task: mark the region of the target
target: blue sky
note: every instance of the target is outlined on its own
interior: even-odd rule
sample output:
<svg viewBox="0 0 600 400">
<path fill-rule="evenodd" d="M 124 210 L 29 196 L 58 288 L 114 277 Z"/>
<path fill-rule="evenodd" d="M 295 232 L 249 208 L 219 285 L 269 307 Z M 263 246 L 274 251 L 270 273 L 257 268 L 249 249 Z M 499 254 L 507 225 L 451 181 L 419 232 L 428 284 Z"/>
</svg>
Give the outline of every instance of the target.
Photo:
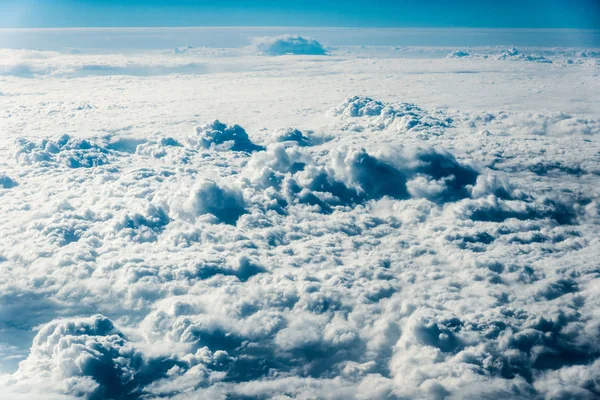
<svg viewBox="0 0 600 400">
<path fill-rule="evenodd" d="M 600 28 L 600 0 L 369 0 L 357 0 L 335 1 L 323 0 L 285 1 L 263 0 L 246 1 L 236 0 L 209 1 L 197 0 L 51 0 L 0 0 L 0 28 L 70 27 L 215 26 L 296 26 L 367 27 L 474 27 L 509 28 Z"/>
</svg>

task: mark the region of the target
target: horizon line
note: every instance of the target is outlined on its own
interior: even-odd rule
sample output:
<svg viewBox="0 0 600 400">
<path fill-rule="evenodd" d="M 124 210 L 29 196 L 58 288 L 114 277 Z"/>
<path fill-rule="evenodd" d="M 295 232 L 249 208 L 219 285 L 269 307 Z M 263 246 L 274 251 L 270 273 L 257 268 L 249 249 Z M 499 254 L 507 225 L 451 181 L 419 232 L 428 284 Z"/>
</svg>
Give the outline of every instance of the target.
<svg viewBox="0 0 600 400">
<path fill-rule="evenodd" d="M 155 29 L 168 29 L 172 30 L 191 29 L 230 29 L 234 28 L 243 29 L 325 29 L 362 30 L 429 30 L 433 31 L 452 30 L 468 30 L 509 31 L 575 31 L 596 32 L 600 33 L 600 28 L 569 28 L 549 27 L 545 28 L 537 27 L 483 27 L 461 26 L 452 27 L 444 26 L 433 27 L 435 26 L 423 27 L 415 26 L 411 27 L 407 26 L 402 27 L 386 26 L 382 27 L 372 26 L 309 26 L 259 25 L 200 25 L 196 26 L 86 26 L 48 27 L 0 27 L 0 31 L 35 31 L 74 30 L 132 30 Z"/>
</svg>

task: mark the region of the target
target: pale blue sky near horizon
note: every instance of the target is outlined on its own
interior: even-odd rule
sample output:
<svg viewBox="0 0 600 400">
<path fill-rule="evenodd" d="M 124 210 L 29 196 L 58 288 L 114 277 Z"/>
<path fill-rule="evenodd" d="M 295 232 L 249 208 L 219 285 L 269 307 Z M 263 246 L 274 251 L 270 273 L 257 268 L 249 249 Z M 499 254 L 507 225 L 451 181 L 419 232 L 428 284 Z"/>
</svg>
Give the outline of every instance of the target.
<svg viewBox="0 0 600 400">
<path fill-rule="evenodd" d="M 348 46 L 353 45 L 376 46 L 427 46 L 452 47 L 501 46 L 561 47 L 600 48 L 600 30 L 564 29 L 485 28 L 331 28 L 309 27 L 231 27 L 153 28 L 114 28 L 64 28 L 0 29 L 0 48 L 47 50 L 58 51 L 70 50 L 97 52 L 159 50 L 169 49 L 189 45 L 197 47 L 220 48 L 237 48 L 250 45 L 254 37 L 294 34 L 314 38 L 327 46 Z"/>
<path fill-rule="evenodd" d="M 600 0 L 356 0 L 337 1 L 325 0 L 283 1 L 273 0 L 256 0 L 252 1 L 232 0 L 213 1 L 189 0 L 0 0 L 0 28 L 118 27 L 246 26 L 363 27 L 415 27 L 518 28 L 557 28 L 600 29 Z"/>
<path fill-rule="evenodd" d="M 87 49 L 160 49 L 187 45 L 211 47 L 238 47 L 248 45 L 252 37 L 291 33 L 313 37 L 327 45 L 450 46 L 546 46 L 600 47 L 600 0 L 350 0 L 342 1 L 320 0 L 291 1 L 259 0 L 250 1 L 234 0 L 210 1 L 198 0 L 0 0 L 0 47 L 57 50 L 68 48 Z"/>
</svg>

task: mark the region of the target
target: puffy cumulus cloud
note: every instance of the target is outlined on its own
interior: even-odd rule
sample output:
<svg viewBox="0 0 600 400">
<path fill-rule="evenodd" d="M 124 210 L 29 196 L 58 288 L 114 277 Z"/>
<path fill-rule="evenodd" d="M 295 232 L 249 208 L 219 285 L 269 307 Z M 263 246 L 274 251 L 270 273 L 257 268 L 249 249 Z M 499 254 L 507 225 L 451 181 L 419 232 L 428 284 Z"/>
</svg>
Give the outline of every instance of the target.
<svg viewBox="0 0 600 400">
<path fill-rule="evenodd" d="M 85 139 L 75 138 L 65 134 L 54 139 L 48 139 L 30 140 L 26 138 L 17 138 L 13 143 L 11 147 L 12 154 L 15 160 L 20 164 L 42 164 L 47 165 L 62 164 L 70 168 L 90 168 L 108 163 L 108 149 L 98 144 Z"/>
<path fill-rule="evenodd" d="M 579 57 L 590 58 L 600 58 L 600 51 L 595 51 L 587 49 L 580 51 L 578 54 Z"/>
<path fill-rule="evenodd" d="M 578 203 L 577 199 L 568 197 L 556 197 L 542 196 L 535 199 L 531 198 L 517 199 L 505 199 L 493 195 L 489 195 L 472 201 L 466 201 L 456 205 L 455 211 L 464 218 L 476 221 L 501 222 L 510 219 L 526 220 L 543 219 L 548 218 L 553 220 L 560 224 L 572 224 L 576 223 L 578 219 L 585 215 L 582 205 Z"/>
<path fill-rule="evenodd" d="M 309 146 L 314 143 L 312 139 L 304 135 L 304 133 L 297 129 L 288 127 L 286 128 L 278 129 L 271 135 L 270 142 L 273 143 L 283 143 L 290 142 L 299 146 Z"/>
<path fill-rule="evenodd" d="M 39 381 L 45 382 L 49 393 L 56 392 L 92 399 L 115 399 L 139 397 L 144 384 L 158 379 L 176 364 L 168 360 L 154 360 L 144 357 L 113 324 L 111 320 L 101 315 L 96 315 L 88 318 L 57 320 L 44 325 L 35 337 L 27 359 L 21 362 L 18 371 L 13 378 L 20 385 L 34 385 Z"/>
<path fill-rule="evenodd" d="M 162 137 L 155 141 L 147 141 L 136 146 L 136 154 L 146 158 L 152 158 L 159 159 L 172 165 L 189 164 L 198 152 L 198 149 L 189 147 L 185 145 L 186 141 L 179 141 L 172 137 Z"/>
<path fill-rule="evenodd" d="M 147 140 L 108 135 L 100 137 L 80 138 L 65 134 L 54 138 L 29 139 L 24 137 L 19 137 L 14 140 L 10 149 L 13 157 L 18 164 L 25 165 L 56 166 L 63 165 L 69 168 L 90 168 L 104 165 L 109 163 L 111 159 L 117 156 L 121 156 L 125 153 L 135 153 L 138 146 L 143 145 Z"/>
<path fill-rule="evenodd" d="M 596 135 L 600 133 L 600 120 L 596 117 L 575 116 L 565 113 L 558 112 L 554 113 L 522 113 L 499 112 L 495 113 L 484 113 L 477 115 L 469 116 L 468 124 L 472 126 L 480 126 L 489 129 L 502 130 L 512 134 L 561 136 L 572 135 Z"/>
<path fill-rule="evenodd" d="M 184 209 L 190 216 L 194 217 L 206 214 L 211 214 L 220 222 L 231 224 L 235 224 L 239 217 L 246 212 L 245 207 L 245 203 L 242 192 L 237 187 L 221 185 L 212 180 L 207 179 L 200 182 L 193 187 L 188 198 L 184 204 Z"/>
<path fill-rule="evenodd" d="M 248 179 L 251 185 L 260 188 L 266 188 L 272 186 L 276 188 L 280 188 L 286 173 L 295 173 L 304 169 L 308 163 L 312 162 L 311 157 L 307 154 L 294 147 L 287 147 L 283 144 L 275 144 L 268 147 L 266 151 L 253 154 L 243 172 L 243 176 Z"/>
<path fill-rule="evenodd" d="M 175 296 L 159 301 L 152 312 L 147 315 L 140 325 L 142 332 L 151 343 L 162 343 L 175 349 L 190 349 L 195 350 L 206 347 L 212 351 L 234 352 L 239 355 L 245 347 L 238 348 L 245 341 L 252 341 L 256 344 L 272 336 L 273 332 L 281 328 L 283 320 L 280 314 L 273 309 L 258 309 L 259 304 L 274 306 L 269 298 L 259 299 L 259 295 L 266 296 L 265 289 L 254 295 L 246 292 L 249 288 L 238 285 L 224 286 L 213 293 L 213 298 L 202 294 Z M 227 291 L 232 291 L 250 296 L 245 298 L 231 299 L 227 297 Z M 248 260 L 243 258 L 239 260 L 238 272 L 247 267 Z M 221 278 L 232 282 L 237 280 L 224 273 Z M 271 296 L 281 295 L 280 289 Z M 252 306 L 247 302 L 254 303 Z"/>
<path fill-rule="evenodd" d="M 195 46 L 187 45 L 185 46 L 178 47 L 173 49 L 173 53 L 176 54 L 185 54 L 197 48 Z"/>
<path fill-rule="evenodd" d="M 446 58 L 463 59 L 481 59 L 517 61 L 531 62 L 547 64 L 553 64 L 552 60 L 540 54 L 531 53 L 527 54 L 513 47 L 504 50 L 500 53 L 490 51 L 486 49 L 481 53 L 468 50 L 457 49 L 448 54 Z M 552 54 L 552 56 L 562 55 L 560 54 Z"/>
<path fill-rule="evenodd" d="M 534 62 L 541 63 L 552 63 L 552 61 L 541 55 L 535 54 L 524 54 L 519 51 L 514 47 L 503 51 L 497 58 L 499 60 L 522 61 Z"/>
<path fill-rule="evenodd" d="M 459 163 L 451 154 L 433 149 L 418 149 L 411 152 L 398 150 L 393 154 L 371 155 L 363 149 L 354 149 L 332 152 L 329 163 L 320 164 L 297 148 L 287 148 L 281 144 L 269 146 L 267 152 L 255 153 L 243 173 L 249 185 L 262 189 L 273 188 L 274 192 L 265 192 L 261 191 L 261 195 L 271 194 L 275 205 L 284 207 L 289 204 L 304 203 L 320 207 L 322 211 L 330 212 L 331 206 L 342 205 L 353 205 L 387 196 L 395 199 L 426 198 L 432 201 L 441 202 L 453 201 L 470 196 L 472 190 L 477 194 L 487 189 L 489 185 L 476 181 L 480 173 L 471 166 Z M 496 191 L 495 185 L 491 190 Z"/>
<path fill-rule="evenodd" d="M 454 50 L 450 53 L 449 53 L 447 57 L 450 58 L 464 58 L 471 57 L 471 53 L 465 50 L 456 49 L 458 50 Z"/>
<path fill-rule="evenodd" d="M 578 364 L 588 364 L 596 358 L 597 346 L 589 341 L 593 335 L 567 333 L 566 325 L 571 329 L 581 325 L 578 315 L 568 312 L 556 311 L 553 317 L 538 317 L 526 314 L 516 315 L 506 310 L 504 316 L 498 315 L 484 322 L 478 317 L 468 321 L 462 320 L 454 315 L 437 312 L 414 313 L 405 324 L 405 332 L 396 345 L 398 350 L 391 362 L 398 383 L 408 388 L 419 388 L 417 393 L 426 394 L 435 382 L 435 392 L 447 395 L 455 393 L 460 386 L 460 392 L 470 399 L 493 394 L 521 398 L 533 398 L 541 394 L 550 392 L 554 389 L 544 388 L 539 392 L 541 385 L 531 385 L 538 377 L 557 376 L 556 370 L 562 370 L 565 375 L 578 368 Z M 591 398 L 597 394 L 597 388 L 591 385 L 586 389 L 576 388 L 584 397 Z M 484 385 L 474 392 L 474 385 Z M 563 388 L 568 394 L 569 388 Z"/>
<path fill-rule="evenodd" d="M 369 198 L 377 198 L 388 196 L 399 199 L 414 198 L 425 198 L 442 201 L 452 201 L 468 195 L 467 186 L 474 185 L 479 174 L 473 167 L 459 163 L 450 153 L 438 151 L 431 149 L 419 149 L 405 155 L 395 155 L 390 160 L 379 159 L 370 155 L 362 150 L 352 151 L 343 156 L 339 153 L 335 156 L 333 165 L 336 172 L 349 186 L 357 187 L 362 196 Z"/>
<path fill-rule="evenodd" d="M 260 382 L 259 379 L 267 379 L 264 389 L 273 396 L 280 389 L 277 378 L 296 375 L 317 377 L 330 372 L 338 372 L 339 365 L 345 365 L 347 359 L 359 357 L 363 347 L 358 330 L 341 314 L 330 315 L 326 310 L 319 314 L 297 307 L 299 311 L 289 314 L 288 309 L 294 306 L 296 294 L 286 293 L 289 289 L 272 286 L 277 282 L 260 278 L 260 284 L 267 286 L 263 289 L 234 286 L 209 296 L 200 295 L 175 297 L 162 301 L 142 322 L 141 327 L 149 342 L 172 349 L 177 353 L 189 354 L 182 359 L 196 358 L 199 353 L 204 354 L 202 363 L 210 370 L 221 371 L 223 382 Z M 361 370 L 368 372 L 373 366 L 354 363 L 347 367 L 346 375 L 360 374 Z M 242 297 L 235 299 L 226 294 L 232 290 Z M 220 360 L 212 360 L 205 355 L 213 355 Z M 197 389 L 200 382 L 192 382 Z M 259 290 L 258 294 L 246 290 Z M 240 387 L 226 391 L 238 391 Z"/>
<path fill-rule="evenodd" d="M 5 189 L 9 189 L 14 187 L 18 185 L 18 183 L 13 179 L 6 175 L 7 174 L 0 173 L 0 187 Z"/>
<path fill-rule="evenodd" d="M 345 100 L 343 103 L 330 112 L 334 115 L 342 115 L 350 117 L 377 116 L 381 115 L 386 105 L 380 101 L 377 101 L 367 97 L 359 96 L 355 96 Z"/>
<path fill-rule="evenodd" d="M 600 386 L 598 378 L 600 375 L 600 362 L 596 361 L 588 365 L 577 365 L 547 372 L 541 375 L 536 384 L 537 389 L 547 397 L 561 399 L 575 398 L 590 399 L 596 398 L 600 392 Z"/>
<path fill-rule="evenodd" d="M 213 148 L 227 150 L 251 152 L 262 148 L 252 143 L 248 135 L 244 129 L 238 125 L 228 126 L 215 119 L 213 122 L 196 128 L 196 136 L 188 140 L 193 143 L 202 148 Z"/>
<path fill-rule="evenodd" d="M 253 45 L 258 52 L 268 55 L 274 56 L 291 54 L 294 55 L 326 55 L 327 51 L 324 46 L 313 38 L 305 38 L 298 35 L 288 35 L 290 34 L 272 37 L 258 37 L 252 39 Z"/>
<path fill-rule="evenodd" d="M 166 210 L 160 206 L 156 206 L 151 203 L 144 204 L 146 205 L 133 206 L 125 213 L 120 213 L 113 226 L 114 231 L 119 233 L 118 235 L 130 238 L 132 240 L 140 242 L 147 242 L 155 241 L 158 235 L 163 231 L 170 220 Z M 73 240 L 79 239 L 77 236 L 71 239 Z"/>
<path fill-rule="evenodd" d="M 414 132 L 428 135 L 441 133 L 443 129 L 452 126 L 453 122 L 452 118 L 438 110 L 426 111 L 411 103 L 395 103 L 383 102 L 363 96 L 355 96 L 347 99 L 337 107 L 330 110 L 329 114 L 338 118 L 342 129 L 355 131 L 371 130 L 375 131 L 388 130 L 403 132 Z"/>
<path fill-rule="evenodd" d="M 477 176 L 475 184 L 469 187 L 469 190 L 472 198 L 479 198 L 487 196 L 491 194 L 499 198 L 505 199 L 524 198 L 527 196 L 521 191 L 513 187 L 506 176 L 496 173 L 488 173 Z"/>
</svg>

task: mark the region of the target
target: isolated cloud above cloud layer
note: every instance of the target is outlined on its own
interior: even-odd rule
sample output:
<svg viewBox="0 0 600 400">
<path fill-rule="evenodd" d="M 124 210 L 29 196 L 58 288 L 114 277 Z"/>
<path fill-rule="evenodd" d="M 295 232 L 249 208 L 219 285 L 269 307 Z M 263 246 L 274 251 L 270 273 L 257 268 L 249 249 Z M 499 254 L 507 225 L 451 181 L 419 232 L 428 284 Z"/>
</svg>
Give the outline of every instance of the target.
<svg viewBox="0 0 600 400">
<path fill-rule="evenodd" d="M 289 127 L 265 122 L 267 98 L 255 108 L 245 100 L 246 82 L 259 78 L 247 72 L 241 78 L 228 73 L 207 78 L 201 83 L 227 87 L 225 100 L 204 89 L 219 119 L 187 115 L 181 121 L 156 105 L 181 107 L 188 98 L 173 102 L 164 86 L 158 99 L 147 99 L 127 86 L 159 84 L 160 78 L 85 77 L 77 84 L 117 84 L 109 89 L 132 97 L 132 103 L 104 105 L 82 96 L 80 106 L 62 103 L 6 109 L 20 120 L 6 125 L 10 133 L 0 145 L 0 273 L 5 277 L 0 284 L 0 364 L 14 363 L 0 378 L 3 393 L 12 398 L 166 399 L 231 398 L 417 399 L 426 398 L 597 398 L 600 394 L 600 323 L 598 291 L 600 195 L 599 117 L 593 113 L 561 112 L 545 109 L 462 109 L 415 101 L 407 95 L 394 100 L 353 94 L 341 102 L 312 98 L 312 107 L 327 104 L 317 119 L 299 103 L 275 110 L 306 115 L 307 125 Z M 37 123 L 56 124 L 55 113 L 73 123 L 104 124 L 84 137 L 68 130 L 17 129 Z M 23 86 L 22 99 L 42 90 L 52 91 L 55 78 L 16 81 Z M 119 106 L 127 117 L 123 129 L 109 131 L 107 115 Z M 355 81 L 372 78 L 356 73 L 344 75 L 341 83 Z M 180 76 L 172 79 L 191 86 L 197 77 Z M 419 75 L 428 86 L 437 73 Z M 531 68 L 557 68 L 554 64 L 536 64 Z M 299 84 L 292 97 L 302 97 L 303 87 Z M 270 74 L 263 82 L 283 82 Z M 239 117 L 239 105 L 250 110 Z M 385 76 L 378 85 L 391 85 Z M 156 121 L 171 118 L 169 126 Z"/>
<path fill-rule="evenodd" d="M 253 44 L 257 51 L 266 55 L 276 56 L 281 55 L 287 55 L 291 54 L 296 55 L 326 55 L 327 51 L 324 46 L 313 38 L 305 38 L 301 36 L 287 34 L 289 35 L 285 35 L 270 37 L 261 37 L 253 38 Z"/>
</svg>

